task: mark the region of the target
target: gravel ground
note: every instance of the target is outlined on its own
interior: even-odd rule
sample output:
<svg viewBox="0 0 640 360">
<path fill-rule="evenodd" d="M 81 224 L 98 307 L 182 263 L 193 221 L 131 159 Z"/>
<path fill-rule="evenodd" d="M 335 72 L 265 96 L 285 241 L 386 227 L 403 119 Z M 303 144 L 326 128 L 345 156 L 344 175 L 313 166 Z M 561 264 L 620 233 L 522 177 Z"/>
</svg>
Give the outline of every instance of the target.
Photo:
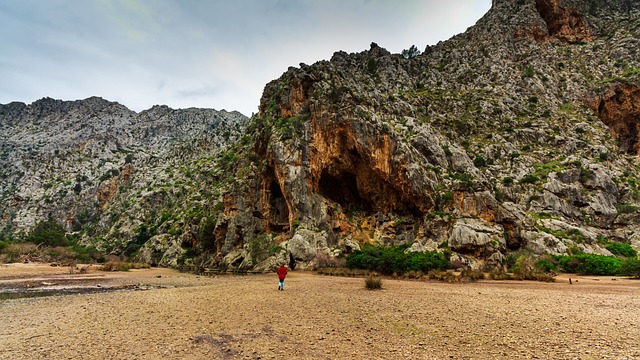
<svg viewBox="0 0 640 360">
<path fill-rule="evenodd" d="M 383 291 L 365 291 L 363 279 L 319 276 L 312 273 L 289 272 L 284 293 L 277 290 L 276 274 L 208 277 L 177 273 L 168 269 L 149 269 L 118 273 L 104 273 L 90 269 L 85 283 L 90 286 L 137 285 L 125 288 L 152 289 L 0 300 L 0 359 L 368 359 L 640 359 L 640 282 L 621 278 L 572 276 L 573 284 L 569 284 L 567 276 L 559 277 L 556 283 L 521 282 L 513 281 L 458 284 L 383 279 Z M 72 275 L 65 269 L 34 265 L 0 265 L 0 288 L 35 280 L 50 284 Z"/>
</svg>

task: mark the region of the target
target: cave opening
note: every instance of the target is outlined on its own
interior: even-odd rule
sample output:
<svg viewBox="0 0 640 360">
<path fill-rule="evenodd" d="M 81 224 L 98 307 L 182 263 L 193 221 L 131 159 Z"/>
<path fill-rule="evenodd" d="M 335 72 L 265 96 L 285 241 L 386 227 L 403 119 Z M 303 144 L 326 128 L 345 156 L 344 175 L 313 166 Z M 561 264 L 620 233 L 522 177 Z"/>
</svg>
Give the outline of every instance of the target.
<svg viewBox="0 0 640 360">
<path fill-rule="evenodd" d="M 289 228 L 289 212 L 286 200 L 278 182 L 272 177 L 268 189 L 268 202 L 269 206 L 268 215 L 268 231 L 278 233 L 287 231 Z"/>
<path fill-rule="evenodd" d="M 319 189 L 321 195 L 339 204 L 344 208 L 351 210 L 362 210 L 368 212 L 373 212 L 373 207 L 371 203 L 368 199 L 363 198 L 358 190 L 357 177 L 354 173 L 348 172 L 341 172 L 335 175 L 331 174 L 327 172 L 323 172 L 319 181 Z"/>
</svg>

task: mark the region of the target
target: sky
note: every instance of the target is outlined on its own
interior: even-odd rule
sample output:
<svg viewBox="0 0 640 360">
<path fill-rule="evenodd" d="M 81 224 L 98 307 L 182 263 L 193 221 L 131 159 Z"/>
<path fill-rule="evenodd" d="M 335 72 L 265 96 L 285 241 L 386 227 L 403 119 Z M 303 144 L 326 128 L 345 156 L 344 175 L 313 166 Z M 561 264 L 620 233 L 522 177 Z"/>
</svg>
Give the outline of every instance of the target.
<svg viewBox="0 0 640 360">
<path fill-rule="evenodd" d="M 142 111 L 156 105 L 167 105 L 175 109 L 193 107 L 236 110 L 248 116 L 258 111 L 259 100 L 266 83 L 281 76 L 290 67 L 330 59 L 335 51 L 362 52 L 373 42 L 393 53 L 398 53 L 414 44 L 421 50 L 464 31 L 482 17 L 491 7 L 492 0 L 129 0 L 0 0 L 0 104 L 18 101 L 29 103 L 44 97 L 66 100 L 76 100 L 96 96 L 120 103 L 135 111 Z"/>
</svg>

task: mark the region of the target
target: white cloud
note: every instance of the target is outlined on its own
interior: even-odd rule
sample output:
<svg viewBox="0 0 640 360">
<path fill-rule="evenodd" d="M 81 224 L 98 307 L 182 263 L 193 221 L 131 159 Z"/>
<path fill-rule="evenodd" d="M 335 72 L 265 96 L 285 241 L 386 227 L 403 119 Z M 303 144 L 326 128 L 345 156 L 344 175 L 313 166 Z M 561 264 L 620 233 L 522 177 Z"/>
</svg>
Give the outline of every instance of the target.
<svg viewBox="0 0 640 360">
<path fill-rule="evenodd" d="M 31 102 L 45 96 L 70 100 L 96 96 L 119 102 L 139 112 L 155 104 L 165 104 L 175 108 L 196 106 L 240 111 L 248 115 L 256 111 L 265 84 L 301 62 L 309 64 L 328 58 L 336 51 L 356 52 L 368 49 L 370 42 L 375 42 L 395 53 L 415 43 L 420 49 L 461 32 L 480 18 L 490 7 L 490 0 L 450 0 L 446 2 L 415 0 L 322 0 L 219 0 L 215 1 L 155 0 L 2 0 L 0 7 L 0 103 L 15 101 Z"/>
</svg>

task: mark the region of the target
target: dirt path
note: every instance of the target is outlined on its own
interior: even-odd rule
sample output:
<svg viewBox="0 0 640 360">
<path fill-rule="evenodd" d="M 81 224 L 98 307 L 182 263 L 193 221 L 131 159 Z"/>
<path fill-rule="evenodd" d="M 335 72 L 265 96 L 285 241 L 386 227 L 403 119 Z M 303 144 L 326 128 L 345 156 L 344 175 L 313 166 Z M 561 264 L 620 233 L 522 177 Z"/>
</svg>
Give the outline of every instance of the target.
<svg viewBox="0 0 640 360">
<path fill-rule="evenodd" d="M 276 275 L 229 276 L 205 277 L 177 273 L 165 268 L 105 274 L 112 281 L 128 284 L 163 286 L 159 289 L 17 299 L 0 301 L 0 359 L 284 359 L 551 359 L 640 359 L 640 281 L 606 278 L 578 277 L 579 282 L 569 286 L 566 276 L 551 284 L 530 282 L 483 282 L 468 284 L 449 284 L 413 281 L 384 280 L 383 291 L 366 291 L 362 279 L 326 277 L 308 273 L 291 272 L 286 282 L 287 290 L 278 293 Z M 0 266 L 0 279 L 6 279 L 13 270 Z M 99 272 L 90 272 L 87 276 L 104 275 Z"/>
</svg>

